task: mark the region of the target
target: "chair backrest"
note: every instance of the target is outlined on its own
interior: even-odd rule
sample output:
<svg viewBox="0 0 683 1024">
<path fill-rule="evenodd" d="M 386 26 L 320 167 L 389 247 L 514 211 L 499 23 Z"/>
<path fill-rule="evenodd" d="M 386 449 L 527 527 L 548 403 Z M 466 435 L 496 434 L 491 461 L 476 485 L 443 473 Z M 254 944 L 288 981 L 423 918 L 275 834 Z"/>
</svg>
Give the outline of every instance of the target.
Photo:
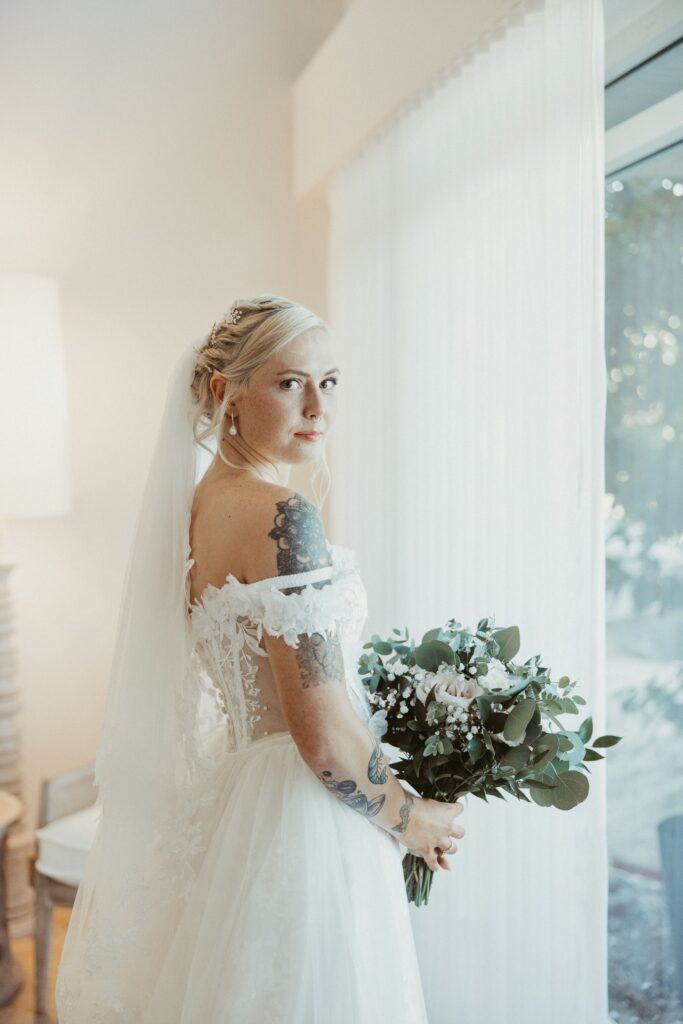
<svg viewBox="0 0 683 1024">
<path fill-rule="evenodd" d="M 55 820 L 77 812 L 95 803 L 97 796 L 95 785 L 95 763 L 77 769 L 60 773 L 42 782 L 41 788 L 38 827 L 42 827 Z"/>
</svg>

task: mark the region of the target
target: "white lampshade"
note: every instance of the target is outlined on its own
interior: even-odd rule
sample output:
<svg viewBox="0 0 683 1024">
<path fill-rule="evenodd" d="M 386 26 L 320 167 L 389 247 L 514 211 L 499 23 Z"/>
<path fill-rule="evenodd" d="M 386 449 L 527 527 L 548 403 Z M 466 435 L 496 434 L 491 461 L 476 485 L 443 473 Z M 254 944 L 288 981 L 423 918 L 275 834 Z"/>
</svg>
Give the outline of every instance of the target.
<svg viewBox="0 0 683 1024">
<path fill-rule="evenodd" d="M 59 296 L 56 282 L 48 277 L 33 275 L 0 275 L 0 518 L 66 514 L 70 504 L 66 441 L 66 389 Z"/>
</svg>

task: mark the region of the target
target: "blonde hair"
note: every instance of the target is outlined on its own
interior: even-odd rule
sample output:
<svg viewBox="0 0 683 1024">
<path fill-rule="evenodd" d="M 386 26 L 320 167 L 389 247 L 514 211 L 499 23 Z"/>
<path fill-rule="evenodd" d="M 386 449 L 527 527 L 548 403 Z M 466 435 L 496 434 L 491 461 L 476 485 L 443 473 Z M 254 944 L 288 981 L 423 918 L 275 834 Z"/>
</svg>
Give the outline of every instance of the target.
<svg viewBox="0 0 683 1024">
<path fill-rule="evenodd" d="M 323 319 L 299 303 L 277 295 L 263 294 L 248 300 L 236 300 L 233 306 L 240 317 L 233 323 L 227 318 L 215 325 L 199 353 L 191 386 L 195 408 L 193 420 L 193 431 L 196 442 L 213 455 L 203 440 L 212 435 L 221 436 L 224 417 L 230 400 L 246 392 L 254 371 L 303 332 L 314 328 L 329 334 L 329 328 Z M 330 488 L 330 474 L 324 447 L 313 477 L 314 491 L 318 473 L 323 469 L 327 484 L 321 498 L 316 492 L 316 500 L 320 508 Z M 227 381 L 223 400 L 218 405 L 209 385 L 214 373 L 220 373 Z"/>
</svg>

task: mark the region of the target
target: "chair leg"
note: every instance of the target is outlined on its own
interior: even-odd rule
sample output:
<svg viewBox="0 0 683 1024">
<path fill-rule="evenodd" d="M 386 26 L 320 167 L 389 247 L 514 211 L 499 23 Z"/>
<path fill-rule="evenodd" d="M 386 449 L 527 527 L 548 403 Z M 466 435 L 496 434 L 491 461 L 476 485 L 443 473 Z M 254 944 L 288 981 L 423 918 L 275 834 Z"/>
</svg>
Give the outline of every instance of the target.
<svg viewBox="0 0 683 1024">
<path fill-rule="evenodd" d="M 36 917 L 35 940 L 35 992 L 36 1012 L 40 1014 L 45 1013 L 47 1008 L 51 953 L 52 925 L 53 919 L 49 880 L 39 873 L 36 873 Z"/>
</svg>

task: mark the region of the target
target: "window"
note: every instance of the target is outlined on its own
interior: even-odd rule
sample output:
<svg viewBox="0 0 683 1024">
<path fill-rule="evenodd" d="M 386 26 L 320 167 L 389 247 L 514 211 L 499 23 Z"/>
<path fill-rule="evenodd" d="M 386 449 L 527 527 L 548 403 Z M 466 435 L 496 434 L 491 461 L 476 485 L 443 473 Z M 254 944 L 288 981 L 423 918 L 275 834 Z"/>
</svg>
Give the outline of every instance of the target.
<svg viewBox="0 0 683 1024">
<path fill-rule="evenodd" d="M 622 1024 L 678 1024 L 683 1018 L 683 131 L 680 138 L 663 146 L 654 133 L 646 154 L 619 167 L 618 155 L 612 154 L 606 184 L 606 334 L 607 398 L 605 506 L 606 548 L 608 731 L 626 738 L 610 752 L 607 776 L 609 871 L 609 1002 L 611 1019 Z M 667 96 L 683 107 L 683 93 L 672 95 L 671 82 L 683 83 L 683 39 L 606 87 L 606 126 L 617 125 L 624 153 L 636 151 L 625 141 L 632 123 L 640 153 L 647 133 L 647 108 Z"/>
</svg>

